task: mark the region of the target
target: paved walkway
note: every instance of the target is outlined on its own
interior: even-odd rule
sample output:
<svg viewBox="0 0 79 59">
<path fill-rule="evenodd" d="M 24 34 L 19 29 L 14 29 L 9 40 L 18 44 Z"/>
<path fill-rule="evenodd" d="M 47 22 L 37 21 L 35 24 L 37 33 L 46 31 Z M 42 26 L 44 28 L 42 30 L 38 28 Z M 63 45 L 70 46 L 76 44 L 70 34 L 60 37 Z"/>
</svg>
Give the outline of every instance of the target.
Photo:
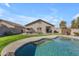
<svg viewBox="0 0 79 59">
<path fill-rule="evenodd" d="M 11 56 L 12 55 L 13 57 L 15 50 L 16 52 L 16 48 L 17 49 L 23 45 L 29 42 L 30 42 L 42 39 L 43 38 L 54 38 L 58 36 L 56 35 L 49 35 L 51 36 L 47 36 L 35 37 L 28 38 L 16 41 L 8 45 L 2 50 L 1 55 L 2 56 Z"/>
</svg>

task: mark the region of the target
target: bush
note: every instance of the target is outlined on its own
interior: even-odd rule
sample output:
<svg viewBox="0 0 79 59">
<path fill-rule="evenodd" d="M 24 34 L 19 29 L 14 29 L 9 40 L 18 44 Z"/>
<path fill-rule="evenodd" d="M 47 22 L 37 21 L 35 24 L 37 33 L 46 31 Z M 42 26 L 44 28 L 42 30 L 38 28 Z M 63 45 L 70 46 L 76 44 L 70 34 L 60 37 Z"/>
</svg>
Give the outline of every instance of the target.
<svg viewBox="0 0 79 59">
<path fill-rule="evenodd" d="M 10 31 L 8 31 L 4 33 L 4 36 L 14 35 L 15 34 Z"/>
<path fill-rule="evenodd" d="M 59 32 L 55 30 L 54 33 L 59 33 Z"/>
<path fill-rule="evenodd" d="M 79 32 L 75 32 L 73 33 L 77 36 L 79 36 Z"/>
</svg>

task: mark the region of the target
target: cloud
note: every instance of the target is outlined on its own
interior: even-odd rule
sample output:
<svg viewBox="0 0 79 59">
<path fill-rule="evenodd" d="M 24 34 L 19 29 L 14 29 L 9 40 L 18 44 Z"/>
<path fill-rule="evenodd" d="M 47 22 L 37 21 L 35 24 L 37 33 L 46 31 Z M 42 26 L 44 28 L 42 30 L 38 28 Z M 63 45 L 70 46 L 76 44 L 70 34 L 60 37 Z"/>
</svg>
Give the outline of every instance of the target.
<svg viewBox="0 0 79 59">
<path fill-rule="evenodd" d="M 77 19 L 75 18 L 79 17 L 79 13 L 77 14 L 74 16 L 73 15 L 73 19 Z"/>
<path fill-rule="evenodd" d="M 37 20 L 39 18 L 27 16 L 22 15 L 18 15 L 10 12 L 2 8 L 0 8 L 0 18 L 6 20 L 10 21 L 21 24 L 22 25 L 24 25 L 30 22 Z"/>
<path fill-rule="evenodd" d="M 10 12 L 7 10 L 0 8 L 0 18 L 4 19 L 5 20 L 6 20 L 17 23 L 23 25 L 27 24 L 36 20 L 41 19 L 42 19 L 48 22 L 57 26 L 58 28 L 59 19 L 55 16 L 50 15 L 46 15 L 42 17 L 34 17 L 22 15 L 15 14 Z"/>
<path fill-rule="evenodd" d="M 9 22 L 10 21 L 23 25 L 27 24 L 34 21 L 38 19 L 38 18 L 31 17 L 22 15 L 14 15 L 11 17 L 7 17 L 6 20 L 7 18 Z"/>
<path fill-rule="evenodd" d="M 4 9 L 0 8 L 0 16 L 3 16 L 6 12 Z"/>
<path fill-rule="evenodd" d="M 18 23 L 22 25 L 23 25 L 27 24 L 36 20 L 41 19 L 55 25 L 58 26 L 59 19 L 56 18 L 51 16 L 47 16 L 42 18 L 41 16 L 41 18 L 35 17 L 26 16 L 22 15 L 15 15 L 11 17 L 7 17 L 8 20 L 13 22 Z"/>
<path fill-rule="evenodd" d="M 27 19 L 35 19 L 37 18 L 26 16 L 20 15 L 16 15 L 20 18 Z"/>
<path fill-rule="evenodd" d="M 10 4 L 9 3 L 5 3 L 6 6 L 9 7 L 10 7 Z"/>
<path fill-rule="evenodd" d="M 17 16 L 20 22 L 24 24 L 24 25 L 34 21 L 40 19 L 41 19 L 50 23 L 56 26 L 57 28 L 59 25 L 59 19 L 53 16 L 48 16 L 37 18 L 39 17 L 32 17 L 20 15 Z"/>
</svg>

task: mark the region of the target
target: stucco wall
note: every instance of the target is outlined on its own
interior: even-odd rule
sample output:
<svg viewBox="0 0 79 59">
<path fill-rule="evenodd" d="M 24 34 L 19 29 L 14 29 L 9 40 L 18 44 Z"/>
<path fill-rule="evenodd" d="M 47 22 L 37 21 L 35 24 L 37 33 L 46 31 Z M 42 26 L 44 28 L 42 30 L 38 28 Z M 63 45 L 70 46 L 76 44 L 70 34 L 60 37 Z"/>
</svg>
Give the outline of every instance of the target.
<svg viewBox="0 0 79 59">
<path fill-rule="evenodd" d="M 0 35 L 4 35 L 5 31 L 6 32 L 10 30 L 8 28 L 4 26 L 0 26 Z"/>
<path fill-rule="evenodd" d="M 4 33 L 9 32 L 11 32 L 15 34 L 22 33 L 22 31 L 24 28 L 17 26 L 11 25 L 5 22 L 0 22 L 0 35 L 4 35 Z"/>
<path fill-rule="evenodd" d="M 44 22 L 37 22 L 35 23 L 34 23 L 30 25 L 26 26 L 26 28 L 33 28 L 37 33 L 37 28 L 40 27 L 42 28 L 42 33 L 46 33 L 46 26 L 51 26 L 52 30 L 52 33 L 54 31 L 54 27 L 53 26 L 48 24 Z"/>
<path fill-rule="evenodd" d="M 16 27 L 5 22 L 2 22 L 0 23 L 8 27 L 9 28 L 14 28 Z"/>
</svg>

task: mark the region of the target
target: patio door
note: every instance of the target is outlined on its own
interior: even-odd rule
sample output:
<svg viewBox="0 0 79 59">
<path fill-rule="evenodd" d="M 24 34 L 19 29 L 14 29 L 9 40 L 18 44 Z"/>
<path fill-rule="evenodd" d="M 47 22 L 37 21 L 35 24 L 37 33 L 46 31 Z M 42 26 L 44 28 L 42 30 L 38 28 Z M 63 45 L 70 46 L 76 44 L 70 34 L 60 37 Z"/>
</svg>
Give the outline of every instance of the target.
<svg viewBox="0 0 79 59">
<path fill-rule="evenodd" d="M 46 33 L 52 33 L 52 31 L 51 26 L 46 26 Z"/>
</svg>

